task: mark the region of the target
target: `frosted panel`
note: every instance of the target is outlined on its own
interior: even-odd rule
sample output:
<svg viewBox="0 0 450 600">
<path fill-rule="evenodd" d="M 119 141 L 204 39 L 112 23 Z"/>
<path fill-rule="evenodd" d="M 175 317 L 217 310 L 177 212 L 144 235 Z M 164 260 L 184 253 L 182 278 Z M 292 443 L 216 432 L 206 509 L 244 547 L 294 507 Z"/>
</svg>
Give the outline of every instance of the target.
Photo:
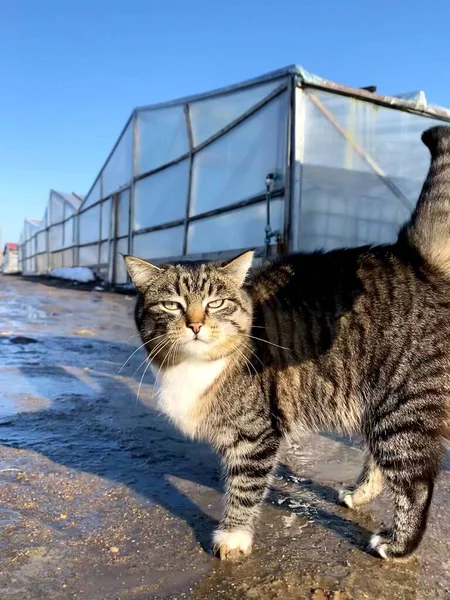
<svg viewBox="0 0 450 600">
<path fill-rule="evenodd" d="M 83 205 L 83 209 L 95 203 L 100 200 L 101 187 L 100 184 L 100 177 L 99 177 L 87 197 Z"/>
<path fill-rule="evenodd" d="M 118 197 L 117 218 L 117 237 L 128 235 L 129 229 L 129 206 L 130 190 L 128 189 L 120 193 Z"/>
<path fill-rule="evenodd" d="M 59 197 L 52 193 L 50 199 L 50 207 L 51 223 L 58 223 L 64 220 L 64 204 L 63 200 L 59 198 Z"/>
<path fill-rule="evenodd" d="M 109 242 L 103 242 L 100 247 L 100 263 L 103 264 L 107 264 L 108 262 L 108 254 Z"/>
<path fill-rule="evenodd" d="M 131 121 L 124 133 L 102 173 L 103 189 L 103 197 L 106 197 L 120 188 L 129 183 L 132 177 L 132 161 L 133 139 L 133 121 Z"/>
<path fill-rule="evenodd" d="M 36 246 L 37 252 L 44 252 L 47 250 L 46 243 L 46 239 L 47 233 L 46 231 L 42 231 L 37 234 L 36 239 Z"/>
<path fill-rule="evenodd" d="M 185 218 L 187 201 L 189 174 L 189 159 L 161 171 L 137 182 L 135 188 L 135 203 L 134 226 L 135 231 L 143 228 L 157 225 Z"/>
<path fill-rule="evenodd" d="M 383 171 L 408 199 L 413 209 L 429 166 L 429 152 L 421 141 L 421 133 L 426 129 L 443 122 L 382 106 L 375 106 L 368 102 L 320 91 L 305 93 L 305 158 L 310 164 L 323 165 L 351 170 L 358 170 L 373 173 L 372 169 L 355 150 L 355 146 L 341 135 L 324 113 L 323 108 L 330 113 L 335 121 L 348 132 L 350 136 L 369 158 Z M 311 96 L 316 99 L 316 104 L 312 101 Z"/>
<path fill-rule="evenodd" d="M 266 175 L 271 172 L 278 174 L 276 188 L 284 187 L 284 176 L 287 148 L 286 142 L 287 124 L 287 94 L 282 94 L 243 123 L 196 154 L 194 158 L 193 178 L 191 196 L 191 214 L 194 215 L 237 202 L 264 193 Z"/>
<path fill-rule="evenodd" d="M 45 252 L 45 254 L 40 254 L 36 256 L 36 271 L 40 274 L 46 274 L 48 270 L 48 256 Z"/>
<path fill-rule="evenodd" d="M 184 227 L 181 226 L 157 231 L 136 235 L 133 242 L 133 254 L 144 259 L 177 257 L 183 255 L 183 245 Z"/>
<path fill-rule="evenodd" d="M 57 250 L 63 247 L 63 224 L 58 224 L 60 225 L 55 225 L 51 226 L 49 230 L 50 246 L 51 251 Z"/>
<path fill-rule="evenodd" d="M 75 243 L 74 232 L 74 219 L 73 217 L 64 222 L 64 247 L 68 247 L 73 245 Z"/>
<path fill-rule="evenodd" d="M 118 240 L 116 245 L 115 266 L 115 279 L 114 283 L 119 284 L 123 284 L 127 283 L 127 272 L 122 254 L 127 254 L 128 250 L 128 238 L 123 238 L 125 239 Z"/>
<path fill-rule="evenodd" d="M 64 211 L 64 215 L 65 219 L 66 219 L 73 215 L 77 212 L 72 205 L 68 202 L 66 202 L 65 205 Z"/>
<path fill-rule="evenodd" d="M 63 261 L 63 253 L 61 252 L 56 252 L 51 254 L 52 269 L 53 268 L 58 268 L 63 266 L 62 259 Z"/>
<path fill-rule="evenodd" d="M 230 250 L 260 247 L 264 246 L 265 238 L 266 214 L 266 203 L 260 203 L 216 216 L 193 222 L 189 225 L 188 236 L 188 254 L 206 253 L 223 250 Z M 280 198 L 271 201 L 271 224 L 273 231 L 283 231 L 284 215 L 284 200 Z"/>
<path fill-rule="evenodd" d="M 71 249 L 65 250 L 63 252 L 63 266 L 66 267 L 73 267 L 74 265 L 74 259 L 73 261 L 74 254 L 74 250 L 72 247 Z"/>
<path fill-rule="evenodd" d="M 137 173 L 142 174 L 168 163 L 185 154 L 189 151 L 189 147 L 183 106 L 170 107 L 172 108 L 147 110 L 138 113 L 137 153 Z"/>
<path fill-rule="evenodd" d="M 79 243 L 82 244 L 93 242 L 97 242 L 99 238 L 100 212 L 100 205 L 98 205 L 80 214 L 78 219 L 79 233 Z"/>
<path fill-rule="evenodd" d="M 303 149 L 300 214 L 296 226 L 296 250 L 311 251 L 320 248 L 328 250 L 339 247 L 392 242 L 397 238 L 399 228 L 407 220 L 416 201 L 429 165 L 428 152 L 419 139 L 423 130 L 437 123 L 433 120 L 408 113 L 374 105 L 363 101 L 318 91 L 307 91 L 303 107 L 305 135 Z M 402 197 L 398 197 L 376 173 L 369 163 L 374 163 L 400 191 Z M 348 133 L 347 139 L 337 128 L 336 123 Z M 361 153 L 370 160 L 365 160 Z"/>
<path fill-rule="evenodd" d="M 261 101 L 280 86 L 281 81 L 276 81 L 227 94 L 208 99 L 202 100 L 189 105 L 191 123 L 194 141 L 194 145 L 198 145 L 219 132 L 223 128 L 231 123 Z"/>
<path fill-rule="evenodd" d="M 109 239 L 110 235 L 111 221 L 111 198 L 102 203 L 101 208 L 102 213 L 101 236 L 102 239 Z"/>
<path fill-rule="evenodd" d="M 98 261 L 98 244 L 92 245 L 79 248 L 79 266 L 86 266 L 97 265 Z"/>
<path fill-rule="evenodd" d="M 40 224 L 38 223 L 31 223 L 26 221 L 24 227 L 24 238 L 25 240 L 29 240 L 33 235 L 35 233 L 38 231 Z"/>
<path fill-rule="evenodd" d="M 389 243 L 395 241 L 400 227 L 408 218 L 409 211 L 384 185 L 380 185 L 380 179 L 374 174 L 355 171 L 304 165 L 302 173 L 302 193 L 298 243 L 298 250 L 309 251 L 320 249 L 328 250 L 340 247 L 349 247 L 375 243 Z"/>
</svg>

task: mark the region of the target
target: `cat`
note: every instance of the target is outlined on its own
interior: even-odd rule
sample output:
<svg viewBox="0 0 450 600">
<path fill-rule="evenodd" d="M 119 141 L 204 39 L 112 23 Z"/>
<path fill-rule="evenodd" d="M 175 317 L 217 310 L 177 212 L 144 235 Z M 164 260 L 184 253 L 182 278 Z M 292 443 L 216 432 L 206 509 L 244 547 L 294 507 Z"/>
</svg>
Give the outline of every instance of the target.
<svg viewBox="0 0 450 600">
<path fill-rule="evenodd" d="M 135 315 L 136 323 L 159 383 L 159 408 L 190 438 L 209 441 L 221 457 L 226 479 L 225 511 L 213 538 L 213 550 L 221 559 L 234 560 L 251 553 L 255 524 L 280 455 L 281 443 L 307 431 L 336 431 L 347 435 L 362 434 L 368 454 L 356 485 L 340 491 L 340 502 L 350 508 L 367 504 L 386 487 L 393 497 L 394 512 L 392 527 L 371 536 L 370 551 L 386 559 L 410 556 L 418 547 L 425 531 L 434 483 L 443 459 L 450 423 L 450 127 L 434 127 L 421 135 L 431 154 L 430 169 L 415 210 L 394 244 L 285 256 L 252 269 L 253 252 L 246 252 L 228 262 L 156 265 L 129 255 L 124 260 L 138 293 Z"/>
</svg>

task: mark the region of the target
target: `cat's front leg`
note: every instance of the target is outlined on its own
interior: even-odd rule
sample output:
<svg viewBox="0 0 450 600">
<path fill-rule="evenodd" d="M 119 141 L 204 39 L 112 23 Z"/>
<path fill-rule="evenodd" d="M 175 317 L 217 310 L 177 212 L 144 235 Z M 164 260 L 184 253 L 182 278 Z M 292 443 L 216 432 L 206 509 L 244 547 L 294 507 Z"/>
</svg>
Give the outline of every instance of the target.
<svg viewBox="0 0 450 600">
<path fill-rule="evenodd" d="M 213 548 L 214 554 L 224 560 L 236 560 L 251 553 L 253 540 L 253 530 L 264 498 L 267 492 L 271 476 L 276 466 L 279 447 L 279 440 L 269 427 L 260 432 L 249 434 L 240 432 L 234 443 L 221 450 L 225 470 L 226 482 L 225 511 L 219 527 L 215 532 L 213 538 Z"/>
</svg>

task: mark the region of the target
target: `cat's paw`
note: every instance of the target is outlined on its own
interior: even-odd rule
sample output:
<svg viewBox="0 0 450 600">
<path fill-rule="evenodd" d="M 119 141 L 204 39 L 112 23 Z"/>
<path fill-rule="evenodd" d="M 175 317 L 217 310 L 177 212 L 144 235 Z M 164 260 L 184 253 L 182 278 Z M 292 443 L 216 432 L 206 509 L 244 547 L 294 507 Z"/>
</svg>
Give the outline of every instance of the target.
<svg viewBox="0 0 450 600">
<path fill-rule="evenodd" d="M 233 531 L 216 530 L 213 537 L 213 554 L 222 560 L 233 561 L 237 561 L 250 554 L 252 549 L 253 535 L 251 532 L 242 529 L 232 530 Z"/>
<path fill-rule="evenodd" d="M 338 495 L 338 500 L 339 504 L 347 508 L 352 509 L 354 508 L 353 497 L 353 491 L 346 488 L 344 488 L 339 490 Z"/>
<path fill-rule="evenodd" d="M 410 559 L 413 553 L 404 545 L 394 540 L 390 531 L 385 530 L 375 534 L 371 537 L 369 545 L 371 552 L 376 554 L 386 560 L 392 560 L 394 559 L 398 561 Z"/>
<path fill-rule="evenodd" d="M 389 553 L 389 547 L 392 542 L 390 538 L 387 534 L 381 532 L 379 533 L 373 534 L 370 540 L 369 545 L 370 550 L 379 556 L 384 559 L 390 558 Z"/>
</svg>

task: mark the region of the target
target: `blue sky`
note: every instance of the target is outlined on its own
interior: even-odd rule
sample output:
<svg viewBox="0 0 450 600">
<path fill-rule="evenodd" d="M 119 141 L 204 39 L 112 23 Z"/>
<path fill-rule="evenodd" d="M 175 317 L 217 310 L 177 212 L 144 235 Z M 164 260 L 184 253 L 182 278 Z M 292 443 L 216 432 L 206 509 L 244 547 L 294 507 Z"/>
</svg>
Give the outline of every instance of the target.
<svg viewBox="0 0 450 600">
<path fill-rule="evenodd" d="M 17 239 L 24 217 L 41 217 L 47 201 L 49 188 L 86 193 L 134 106 L 162 101 L 227 85 L 294 63 L 322 76 L 345 84 L 359 86 L 374 84 L 386 94 L 424 89 L 430 102 L 450 107 L 449 38 L 450 2 L 431 0 L 424 4 L 416 1 L 314 0 L 169 0 L 77 0 L 73 2 L 50 0 L 2 0 L 0 7 L 0 223 L 3 241 Z"/>
</svg>

